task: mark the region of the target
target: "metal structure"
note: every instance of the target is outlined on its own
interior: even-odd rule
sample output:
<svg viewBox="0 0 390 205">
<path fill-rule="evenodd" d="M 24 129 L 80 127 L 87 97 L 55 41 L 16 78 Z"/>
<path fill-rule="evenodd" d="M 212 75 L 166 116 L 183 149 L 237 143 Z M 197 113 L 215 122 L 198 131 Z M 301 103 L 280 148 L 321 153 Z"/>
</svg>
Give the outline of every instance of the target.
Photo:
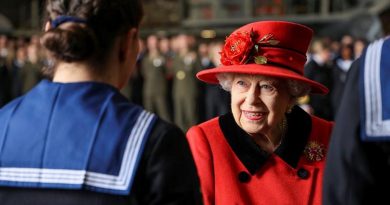
<svg viewBox="0 0 390 205">
<path fill-rule="evenodd" d="M 347 33 L 371 39 L 381 35 L 381 26 L 378 16 L 382 13 L 390 11 L 390 0 L 143 0 L 145 12 L 145 16 L 142 26 L 141 34 L 145 36 L 151 33 L 161 32 L 168 35 L 183 32 L 190 33 L 208 38 L 219 37 L 224 37 L 235 28 L 246 23 L 261 20 L 285 20 L 302 23 L 314 27 L 317 35 L 325 35 L 333 37 Z M 0 13 L 5 17 L 0 22 L 0 33 L 11 32 L 15 35 L 21 34 L 26 35 L 40 31 L 43 7 L 44 0 L 14 0 L 12 1 L 0 0 Z"/>
<path fill-rule="evenodd" d="M 381 28 L 378 16 L 385 11 L 390 9 L 390 0 L 153 0 L 145 1 L 146 7 L 146 14 L 157 13 L 155 9 L 148 10 L 148 5 L 162 5 L 168 2 L 177 6 L 176 9 L 172 9 L 158 14 L 156 19 L 163 22 L 160 26 L 155 24 L 148 24 L 154 20 L 149 18 L 144 25 L 144 34 L 167 30 L 172 33 L 183 31 L 200 36 L 204 33 L 213 34 L 209 36 L 223 37 L 239 26 L 251 22 L 261 20 L 286 20 L 306 24 L 316 29 L 316 35 L 324 35 L 336 38 L 347 33 L 359 37 L 363 37 L 369 39 L 375 38 L 381 34 Z M 174 21 L 168 16 L 175 16 Z"/>
</svg>

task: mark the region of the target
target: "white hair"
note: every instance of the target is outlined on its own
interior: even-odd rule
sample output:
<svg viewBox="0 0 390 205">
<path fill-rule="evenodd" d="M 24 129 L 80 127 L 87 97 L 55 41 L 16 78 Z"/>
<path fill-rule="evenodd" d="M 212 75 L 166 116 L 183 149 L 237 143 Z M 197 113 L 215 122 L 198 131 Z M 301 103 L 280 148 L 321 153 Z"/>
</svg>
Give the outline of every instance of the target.
<svg viewBox="0 0 390 205">
<path fill-rule="evenodd" d="M 310 91 L 311 89 L 309 85 L 303 82 L 291 79 L 286 79 L 288 90 L 291 96 L 298 98 L 307 95 Z M 217 79 L 218 79 L 219 83 L 223 89 L 229 92 L 231 91 L 233 80 L 236 74 L 234 73 L 221 73 L 216 75 Z"/>
</svg>

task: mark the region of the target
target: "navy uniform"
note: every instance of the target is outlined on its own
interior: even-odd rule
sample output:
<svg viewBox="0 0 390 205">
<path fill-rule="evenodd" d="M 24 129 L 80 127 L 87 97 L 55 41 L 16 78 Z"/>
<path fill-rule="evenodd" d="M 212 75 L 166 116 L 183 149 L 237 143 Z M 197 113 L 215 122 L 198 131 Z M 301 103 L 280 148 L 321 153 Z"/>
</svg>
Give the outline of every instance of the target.
<svg viewBox="0 0 390 205">
<path fill-rule="evenodd" d="M 44 80 L 28 93 L 8 104 L 0 110 L 0 157 L 1 161 L 0 172 L 0 204 L 126 204 L 197 204 L 200 199 L 198 181 L 193 160 L 183 133 L 177 128 L 161 120 L 153 114 L 147 112 L 140 107 L 130 103 L 121 95 L 117 89 L 107 84 L 92 82 L 66 83 L 55 83 Z"/>
<path fill-rule="evenodd" d="M 363 54 L 361 58 L 354 62 L 349 72 L 342 100 L 337 117 L 328 154 L 328 159 L 325 172 L 324 185 L 323 204 L 330 205 L 389 204 L 390 164 L 390 135 L 388 123 L 389 115 L 389 99 L 390 87 L 388 83 L 390 64 L 390 38 L 379 40 L 371 44 Z"/>
</svg>

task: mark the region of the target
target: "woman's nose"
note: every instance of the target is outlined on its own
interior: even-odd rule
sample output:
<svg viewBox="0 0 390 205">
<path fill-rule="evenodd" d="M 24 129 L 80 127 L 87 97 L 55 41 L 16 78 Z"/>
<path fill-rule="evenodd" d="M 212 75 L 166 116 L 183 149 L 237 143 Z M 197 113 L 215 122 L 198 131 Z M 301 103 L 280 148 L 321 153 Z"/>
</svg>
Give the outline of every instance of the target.
<svg viewBox="0 0 390 205">
<path fill-rule="evenodd" d="M 246 99 L 249 104 L 257 104 L 261 103 L 260 92 L 260 87 L 257 85 L 252 86 L 248 91 L 247 94 Z"/>
</svg>

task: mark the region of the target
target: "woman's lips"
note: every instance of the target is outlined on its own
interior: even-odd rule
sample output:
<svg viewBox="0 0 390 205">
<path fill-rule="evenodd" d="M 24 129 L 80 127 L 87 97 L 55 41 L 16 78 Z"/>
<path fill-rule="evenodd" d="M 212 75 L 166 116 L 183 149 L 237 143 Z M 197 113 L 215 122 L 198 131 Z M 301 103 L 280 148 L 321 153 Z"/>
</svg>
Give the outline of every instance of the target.
<svg viewBox="0 0 390 205">
<path fill-rule="evenodd" d="M 244 117 L 250 120 L 260 120 L 264 117 L 265 113 L 263 112 L 246 111 L 245 111 L 242 111 L 244 116 L 246 116 Z"/>
</svg>

